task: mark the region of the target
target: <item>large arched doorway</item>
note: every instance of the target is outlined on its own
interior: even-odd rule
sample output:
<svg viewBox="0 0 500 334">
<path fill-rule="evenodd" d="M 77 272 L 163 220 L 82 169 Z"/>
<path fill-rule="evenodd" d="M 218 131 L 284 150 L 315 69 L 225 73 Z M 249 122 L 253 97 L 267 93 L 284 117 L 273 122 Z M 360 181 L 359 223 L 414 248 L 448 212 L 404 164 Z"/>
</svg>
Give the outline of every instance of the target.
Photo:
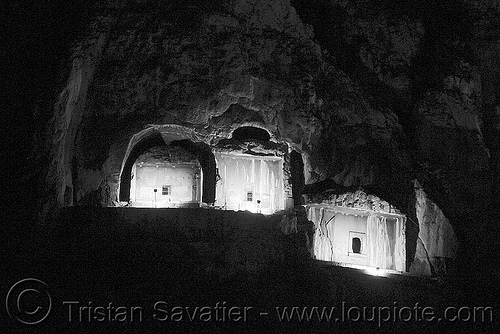
<svg viewBox="0 0 500 334">
<path fill-rule="evenodd" d="M 198 180 L 190 186 L 196 188 L 196 201 L 205 203 L 212 204 L 215 200 L 216 165 L 214 156 L 209 146 L 202 142 L 195 142 L 182 132 L 183 127 L 171 125 L 159 127 L 158 129 L 147 129 L 133 137 L 124 161 L 120 176 L 119 193 L 119 200 L 123 203 L 130 203 L 139 198 L 154 205 L 154 189 L 156 189 L 157 207 L 159 196 L 170 196 L 170 202 L 179 202 L 179 199 L 175 200 L 172 193 L 168 195 L 159 195 L 159 193 L 169 194 L 169 184 L 158 184 L 150 179 L 149 181 L 137 184 L 137 178 L 134 186 L 132 182 L 136 176 L 143 178 L 149 176 L 163 182 L 168 181 L 152 171 L 146 172 L 151 167 L 161 169 L 166 174 L 176 168 L 189 168 L 193 173 L 184 174 L 184 177 Z M 182 156 L 178 161 L 169 160 L 172 154 Z M 148 167 L 139 173 L 136 167 L 142 163 L 142 167 Z M 152 193 L 153 200 L 143 194 L 147 191 Z M 187 192 L 182 192 L 183 199 L 187 199 Z M 145 189 L 152 186 L 152 192 Z M 133 191 L 134 198 L 130 195 L 133 186 Z M 138 189 L 141 185 L 146 188 Z M 134 140 L 137 136 L 140 139 Z M 196 175 L 196 170 L 200 171 Z M 175 190 L 170 187 L 170 191 Z"/>
<path fill-rule="evenodd" d="M 119 192 L 119 200 L 122 202 L 129 202 L 130 200 L 131 174 L 133 165 L 139 156 L 148 150 L 153 147 L 161 146 L 166 145 L 161 135 L 158 131 L 152 131 L 150 134 L 135 144 L 126 158 L 120 177 Z"/>
</svg>

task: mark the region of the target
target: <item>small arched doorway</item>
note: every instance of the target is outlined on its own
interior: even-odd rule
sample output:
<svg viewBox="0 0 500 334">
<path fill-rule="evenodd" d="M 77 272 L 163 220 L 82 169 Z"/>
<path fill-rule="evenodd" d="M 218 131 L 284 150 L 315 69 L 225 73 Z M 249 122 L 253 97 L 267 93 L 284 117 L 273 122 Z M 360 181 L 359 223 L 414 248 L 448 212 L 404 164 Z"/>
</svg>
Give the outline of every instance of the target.
<svg viewBox="0 0 500 334">
<path fill-rule="evenodd" d="M 360 254 L 361 252 L 361 239 L 359 237 L 356 237 L 352 238 L 352 252 L 355 253 Z"/>
</svg>

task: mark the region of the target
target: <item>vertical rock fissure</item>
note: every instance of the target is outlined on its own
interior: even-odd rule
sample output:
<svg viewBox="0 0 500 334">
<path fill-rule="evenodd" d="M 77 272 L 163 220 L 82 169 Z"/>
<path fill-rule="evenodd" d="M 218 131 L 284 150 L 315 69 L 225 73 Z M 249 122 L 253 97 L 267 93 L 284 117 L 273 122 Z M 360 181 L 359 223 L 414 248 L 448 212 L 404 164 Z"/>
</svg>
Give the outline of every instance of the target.
<svg viewBox="0 0 500 334">
<path fill-rule="evenodd" d="M 432 277 L 436 276 L 436 272 L 434 266 L 433 266 L 428 252 L 424 242 L 423 241 L 419 235 L 418 239 L 421 243 L 426 256 L 427 262 L 428 262 Z"/>
<path fill-rule="evenodd" d="M 328 240 L 330 247 L 330 252 L 331 261 L 334 253 L 334 247 L 333 242 L 330 237 L 328 231 L 328 225 L 335 217 L 335 215 L 332 216 L 329 220 L 325 222 L 324 215 L 324 211 L 322 211 L 322 216 L 320 222 L 320 230 L 322 235 Z M 324 228 L 324 232 L 323 230 Z"/>
</svg>

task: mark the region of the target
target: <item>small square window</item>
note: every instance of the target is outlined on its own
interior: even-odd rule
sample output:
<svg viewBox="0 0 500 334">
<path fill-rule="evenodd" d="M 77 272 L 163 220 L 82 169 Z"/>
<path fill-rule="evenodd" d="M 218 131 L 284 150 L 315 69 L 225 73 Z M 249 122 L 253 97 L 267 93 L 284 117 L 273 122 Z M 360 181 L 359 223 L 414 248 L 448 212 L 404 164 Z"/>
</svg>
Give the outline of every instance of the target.
<svg viewBox="0 0 500 334">
<path fill-rule="evenodd" d="M 251 201 L 249 202 L 253 201 L 253 193 L 254 192 L 251 191 L 247 192 L 247 198 L 246 196 L 247 201 Z"/>
<path fill-rule="evenodd" d="M 162 195 L 171 195 L 171 186 L 169 185 L 166 185 L 162 186 Z"/>
</svg>

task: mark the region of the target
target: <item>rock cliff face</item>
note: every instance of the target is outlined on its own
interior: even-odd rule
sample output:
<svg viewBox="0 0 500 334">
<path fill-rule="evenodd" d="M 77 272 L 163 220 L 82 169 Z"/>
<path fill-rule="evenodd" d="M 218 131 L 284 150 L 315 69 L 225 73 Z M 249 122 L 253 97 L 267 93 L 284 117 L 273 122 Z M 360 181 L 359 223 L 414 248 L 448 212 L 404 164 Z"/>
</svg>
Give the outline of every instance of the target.
<svg viewBox="0 0 500 334">
<path fill-rule="evenodd" d="M 454 253 L 456 243 L 453 229 L 467 230 L 463 218 L 500 200 L 500 139 L 500 63 L 500 33 L 492 28 L 499 24 L 499 9 L 494 2 L 446 3 L 427 9 L 407 1 L 402 2 L 357 0 L 308 2 L 281 0 L 242 0 L 205 2 L 136 0 L 132 1 L 108 1 L 97 6 L 85 33 L 74 43 L 65 87 L 59 93 L 47 131 L 49 140 L 39 149 L 47 153 L 51 164 L 43 180 L 39 214 L 44 218 L 61 206 L 76 205 L 106 179 L 116 202 L 120 172 L 132 137 L 149 125 L 160 126 L 172 124 L 189 130 L 178 138 L 194 138 L 208 145 L 229 137 L 236 127 L 253 124 L 269 131 L 274 142 L 287 145 L 301 154 L 304 164 L 305 184 L 327 188 L 366 188 L 408 214 L 415 212 L 418 228 L 409 234 L 418 261 L 424 261 L 424 250 L 436 257 Z M 413 182 L 416 178 L 425 190 L 414 192 Z M 482 13 L 496 13 L 483 18 Z"/>
<path fill-rule="evenodd" d="M 415 183 L 415 194 L 416 200 L 415 207 L 419 230 L 415 256 L 409 272 L 421 273 L 429 275 L 434 275 L 450 272 L 455 268 L 447 268 L 452 264 L 450 260 L 455 259 L 457 254 L 458 243 L 452 226 L 439 207 L 429 199 L 416 180 Z M 413 221 L 409 223 L 417 223 Z"/>
</svg>

